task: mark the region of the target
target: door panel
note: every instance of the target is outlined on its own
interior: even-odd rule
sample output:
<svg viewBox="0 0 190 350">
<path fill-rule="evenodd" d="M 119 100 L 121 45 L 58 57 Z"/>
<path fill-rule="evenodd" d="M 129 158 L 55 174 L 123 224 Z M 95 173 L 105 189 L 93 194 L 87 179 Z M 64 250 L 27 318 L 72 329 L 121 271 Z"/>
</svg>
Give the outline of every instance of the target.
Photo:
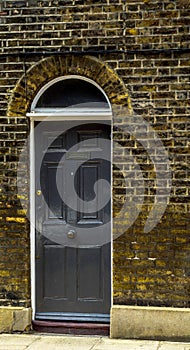
<svg viewBox="0 0 190 350">
<path fill-rule="evenodd" d="M 63 211 L 63 202 L 60 197 L 58 193 L 55 178 L 56 180 L 56 174 L 58 177 L 60 182 L 60 186 L 64 187 L 63 186 L 63 183 L 62 168 L 55 164 L 44 164 L 45 179 L 47 192 L 47 204 L 46 209 L 48 210 L 46 214 L 46 220 L 50 220 L 55 218 L 64 219 L 65 219 L 64 215 L 66 211 Z"/>
<path fill-rule="evenodd" d="M 110 255 L 111 227 L 110 223 L 111 201 L 101 207 L 102 201 L 108 189 L 100 179 L 110 182 L 110 142 L 104 144 L 104 139 L 109 140 L 110 126 L 102 124 L 82 124 L 76 127 L 74 123 L 58 122 L 43 122 L 36 124 L 35 131 L 36 185 L 36 193 L 42 192 L 41 196 L 36 196 L 36 319 L 73 319 L 95 320 L 108 321 L 110 305 L 110 276 L 111 272 Z M 105 238 L 106 244 L 101 244 L 98 238 L 104 235 L 110 239 Z M 78 197 L 74 196 L 71 186 L 71 181 Z"/>
<path fill-rule="evenodd" d="M 102 250 L 100 246 L 95 248 L 91 248 L 90 251 L 91 257 L 89 262 L 89 249 L 80 249 L 78 255 L 78 300 L 83 300 L 90 299 L 95 301 L 103 299 L 103 292 L 102 288 L 103 284 L 103 269 L 102 262 L 103 264 Z M 88 276 L 88 280 L 86 280 L 86 276 Z"/>
<path fill-rule="evenodd" d="M 44 246 L 44 297 L 47 298 L 54 298 L 54 297 L 58 298 L 67 299 L 67 285 L 66 280 L 67 272 L 66 267 L 68 266 L 67 259 L 67 251 L 60 246 L 48 244 L 47 244 L 45 245 Z"/>
<path fill-rule="evenodd" d="M 99 195 L 95 197 L 95 201 L 92 202 L 95 196 L 94 189 L 94 185 L 101 177 L 101 166 L 100 161 L 95 162 L 97 163 L 87 163 L 83 165 L 80 166 L 79 176 L 78 183 L 80 183 L 79 191 L 79 195 L 82 200 L 88 202 L 92 203 L 88 205 L 89 212 L 87 213 L 86 214 L 84 205 L 82 206 L 78 205 L 78 211 L 80 216 L 78 222 L 79 223 L 88 223 L 90 219 L 91 224 L 93 219 L 93 223 L 97 222 L 99 225 L 101 219 L 100 214 L 98 210 L 98 202 L 99 198 L 102 194 L 101 188 L 102 187 L 98 186 L 98 191 Z M 85 180 L 88 179 L 88 181 Z"/>
</svg>

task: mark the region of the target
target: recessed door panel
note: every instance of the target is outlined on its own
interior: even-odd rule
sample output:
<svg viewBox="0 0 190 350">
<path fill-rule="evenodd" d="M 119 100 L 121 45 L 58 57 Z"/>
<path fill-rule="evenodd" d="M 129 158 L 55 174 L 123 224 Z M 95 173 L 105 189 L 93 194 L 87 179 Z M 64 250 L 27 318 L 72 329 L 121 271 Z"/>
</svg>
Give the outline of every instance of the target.
<svg viewBox="0 0 190 350">
<path fill-rule="evenodd" d="M 94 301 L 99 300 L 103 300 L 103 288 L 104 284 L 103 275 L 103 255 L 102 257 L 103 252 L 101 247 L 90 248 L 90 258 L 89 255 L 89 248 L 81 248 L 78 253 L 78 293 L 77 297 L 81 300 L 90 300 Z"/>
<path fill-rule="evenodd" d="M 94 220 L 94 222 L 100 220 L 100 216 L 98 208 L 99 208 L 98 202 L 102 192 L 101 191 L 101 187 L 99 184 L 97 190 L 99 194 L 97 197 L 94 190 L 94 185 L 101 177 L 101 166 L 100 161 L 98 161 L 94 163 L 88 162 L 80 166 L 80 170 L 78 178 L 79 186 L 79 196 L 88 207 L 89 213 L 85 212 L 85 206 L 84 204 L 80 206 L 80 203 L 78 207 L 78 211 L 80 214 L 80 218 L 78 222 L 79 223 L 86 222 Z"/>
<path fill-rule="evenodd" d="M 63 169 L 56 164 L 51 164 L 45 163 L 44 166 L 45 177 L 44 181 L 47 183 L 45 184 L 46 190 L 46 204 L 47 212 L 46 216 L 47 220 L 55 219 L 56 218 L 63 219 L 65 212 L 63 212 L 63 202 L 61 198 L 57 189 L 57 183 L 56 178 L 59 178 L 60 185 L 63 189 L 64 184 L 63 183 Z"/>
<path fill-rule="evenodd" d="M 67 265 L 68 267 L 67 258 L 67 249 L 61 246 L 46 244 L 44 247 L 44 254 L 43 258 L 44 262 L 44 271 L 43 275 L 44 279 L 44 287 L 43 294 L 44 298 L 62 298 L 68 299 L 68 292 L 67 287 L 68 283 L 66 283 L 67 273 Z"/>
</svg>

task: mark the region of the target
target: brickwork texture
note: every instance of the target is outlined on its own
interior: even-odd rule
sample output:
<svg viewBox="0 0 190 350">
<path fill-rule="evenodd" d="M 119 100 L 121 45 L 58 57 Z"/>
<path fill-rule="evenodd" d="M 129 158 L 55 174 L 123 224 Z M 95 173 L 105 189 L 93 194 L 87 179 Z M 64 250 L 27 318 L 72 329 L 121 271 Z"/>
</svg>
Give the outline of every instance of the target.
<svg viewBox="0 0 190 350">
<path fill-rule="evenodd" d="M 23 173 L 23 186 L 22 193 L 17 191 L 17 171 L 19 156 L 29 131 L 29 124 L 25 114 L 30 108 L 30 104 L 36 93 L 48 79 L 43 78 L 43 73 L 31 76 L 29 72 L 40 64 L 43 70 L 48 55 L 53 62 L 49 79 L 57 77 L 60 71 L 55 69 L 62 58 L 67 59 L 67 68 L 71 63 L 73 75 L 75 66 L 77 75 L 83 65 L 84 55 L 96 59 L 113 72 L 113 81 L 108 84 L 100 78 L 101 70 L 97 71 L 97 66 L 86 59 L 86 69 L 82 74 L 103 83 L 102 88 L 108 91 L 114 107 L 113 126 L 113 138 L 116 143 L 113 158 L 113 212 L 116 219 L 114 224 L 113 265 L 113 296 L 115 304 L 157 306 L 190 307 L 190 240 L 189 235 L 190 213 L 190 101 L 189 83 L 190 69 L 190 26 L 190 0 L 121 0 L 117 1 L 111 0 L 50 0 L 46 1 L 30 0 L 1 0 L 0 5 L 0 187 L 0 305 L 30 306 L 30 242 L 29 223 L 25 212 L 29 210 L 29 169 L 28 154 L 22 165 Z M 168 173 L 171 173 L 171 191 L 164 214 L 149 232 L 145 232 L 144 228 L 155 199 L 157 187 L 155 166 L 152 157 L 159 156 L 159 150 L 149 150 L 135 137 L 135 133 L 127 132 L 126 127 L 130 125 L 129 116 L 131 116 L 131 129 L 135 124 L 137 115 L 149 135 L 146 141 L 150 142 L 152 129 L 166 149 L 169 163 L 163 172 L 163 197 L 169 187 Z M 119 213 L 129 193 L 137 203 L 142 190 L 137 181 L 142 174 L 143 180 L 144 201 L 136 218 L 129 226 L 131 212 L 126 210 L 126 214 L 119 220 Z M 137 170 L 132 172 L 132 162 L 127 169 L 123 164 L 123 155 L 125 150 L 135 164 Z M 123 93 L 119 93 L 117 79 L 123 81 Z M 127 183 L 124 172 L 127 171 Z M 125 106 L 127 113 L 123 112 Z M 128 90 L 130 101 L 127 95 Z"/>
</svg>

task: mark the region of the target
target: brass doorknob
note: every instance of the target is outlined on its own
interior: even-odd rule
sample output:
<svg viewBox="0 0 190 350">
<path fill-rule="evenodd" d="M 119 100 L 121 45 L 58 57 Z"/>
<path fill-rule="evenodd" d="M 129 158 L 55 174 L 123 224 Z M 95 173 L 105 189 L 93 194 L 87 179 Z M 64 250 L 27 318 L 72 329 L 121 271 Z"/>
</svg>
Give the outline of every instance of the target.
<svg viewBox="0 0 190 350">
<path fill-rule="evenodd" d="M 41 190 L 37 190 L 36 193 L 37 196 L 41 196 L 42 192 Z"/>
<path fill-rule="evenodd" d="M 76 234 L 77 233 L 73 230 L 69 230 L 67 234 L 67 237 L 71 239 L 75 238 Z"/>
</svg>

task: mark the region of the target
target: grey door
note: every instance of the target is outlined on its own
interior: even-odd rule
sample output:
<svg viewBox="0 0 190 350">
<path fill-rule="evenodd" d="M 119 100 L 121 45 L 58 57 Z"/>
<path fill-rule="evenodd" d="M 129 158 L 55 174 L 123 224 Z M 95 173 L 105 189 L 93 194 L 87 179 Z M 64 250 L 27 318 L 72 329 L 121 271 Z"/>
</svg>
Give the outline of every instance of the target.
<svg viewBox="0 0 190 350">
<path fill-rule="evenodd" d="M 73 122 L 43 122 L 36 123 L 35 130 L 36 206 L 36 319 L 100 321 L 105 322 L 109 321 L 110 297 L 110 276 L 111 272 L 110 261 L 110 243 L 111 239 L 110 210 L 111 206 L 110 195 L 110 186 L 105 185 L 110 181 L 110 144 L 109 140 L 110 128 L 107 124 L 82 123 L 78 126 Z"/>
</svg>

